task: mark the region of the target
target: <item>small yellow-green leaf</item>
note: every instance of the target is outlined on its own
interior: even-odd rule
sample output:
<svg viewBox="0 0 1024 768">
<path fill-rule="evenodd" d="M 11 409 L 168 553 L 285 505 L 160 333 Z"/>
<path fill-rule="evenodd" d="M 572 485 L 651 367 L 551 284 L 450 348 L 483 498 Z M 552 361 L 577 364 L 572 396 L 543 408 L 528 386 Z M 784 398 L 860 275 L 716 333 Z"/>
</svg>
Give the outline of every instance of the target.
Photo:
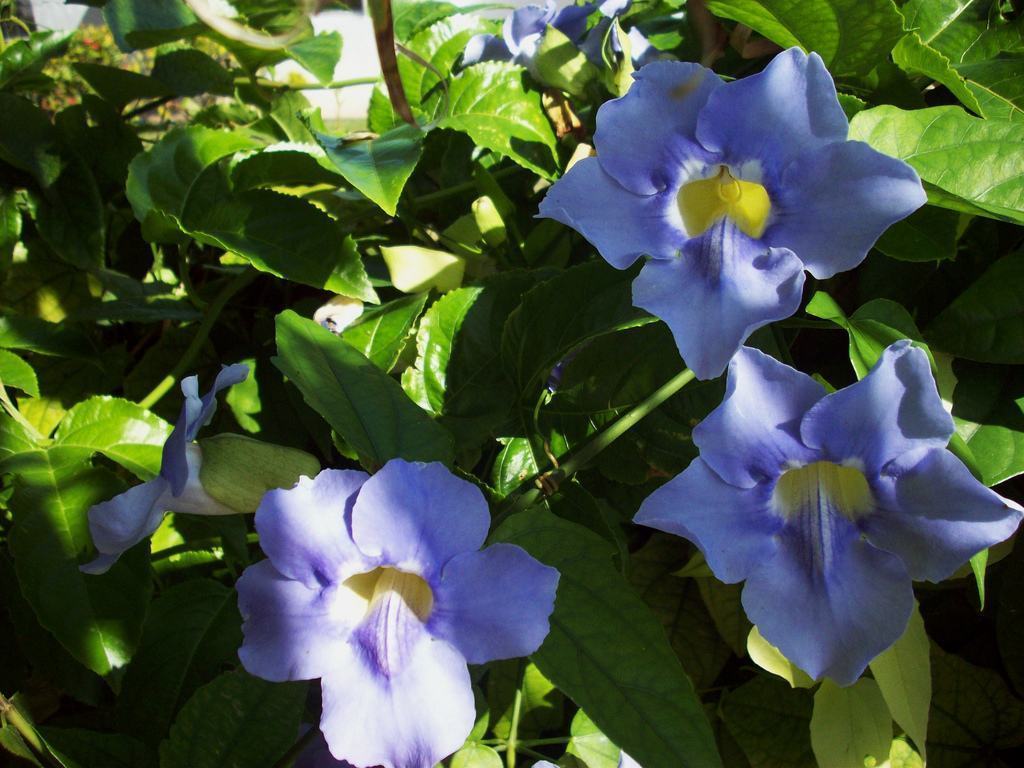
<svg viewBox="0 0 1024 768">
<path fill-rule="evenodd" d="M 892 720 L 877 683 L 869 678 L 862 678 L 850 687 L 841 687 L 826 678 L 814 697 L 814 709 L 810 726 L 812 748 L 820 766 L 831 768 L 874 768 L 886 762 L 891 749 L 892 735 Z"/>
<path fill-rule="evenodd" d="M 797 667 L 782 654 L 778 649 L 763 638 L 755 625 L 751 630 L 747 640 L 747 651 L 753 661 L 763 669 L 786 680 L 792 688 L 809 688 L 813 686 L 815 681 L 805 672 Z"/>
<path fill-rule="evenodd" d="M 446 252 L 418 246 L 404 246 L 382 247 L 381 252 L 395 288 L 406 293 L 413 293 L 433 289 L 444 292 L 458 288 L 461 284 L 465 269 L 465 262 L 462 258 Z"/>
<path fill-rule="evenodd" d="M 905 632 L 893 645 L 870 663 L 870 669 L 893 718 L 912 740 L 924 757 L 932 686 L 931 682 L 930 647 L 924 625 L 916 606 Z"/>
</svg>

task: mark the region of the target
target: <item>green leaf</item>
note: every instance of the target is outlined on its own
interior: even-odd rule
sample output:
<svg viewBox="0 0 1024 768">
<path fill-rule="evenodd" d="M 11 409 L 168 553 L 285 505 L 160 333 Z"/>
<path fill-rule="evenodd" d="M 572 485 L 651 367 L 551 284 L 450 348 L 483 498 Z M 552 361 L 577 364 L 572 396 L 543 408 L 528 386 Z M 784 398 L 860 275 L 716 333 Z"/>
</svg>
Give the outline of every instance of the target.
<svg viewBox="0 0 1024 768">
<path fill-rule="evenodd" d="M 523 482 L 537 473 L 539 468 L 530 440 L 524 436 L 509 438 L 493 462 L 491 483 L 496 493 L 501 497 L 506 496 L 520 486 Z"/>
<path fill-rule="evenodd" d="M 601 730 L 646 768 L 708 767 L 721 765 L 713 735 L 700 703 L 656 619 L 611 564 L 612 550 L 603 540 L 585 529 L 542 511 L 529 511 L 512 516 L 494 533 L 494 539 L 518 544 L 540 560 L 558 569 L 561 574 L 550 634 L 532 658 L 540 670 L 590 715 Z"/>
<path fill-rule="evenodd" d="M 123 734 L 101 732 L 79 728 L 60 728 L 44 726 L 39 729 L 50 748 L 58 753 L 66 764 L 83 768 L 98 766 L 105 768 L 157 768 L 157 754 L 138 741 Z"/>
<path fill-rule="evenodd" d="M 130 401 L 110 396 L 97 396 L 77 404 L 65 415 L 60 424 L 52 451 L 70 451 L 72 456 L 83 454 L 85 459 L 97 451 L 128 469 L 142 480 L 149 480 L 159 472 L 163 446 L 171 432 L 171 426 L 161 418 Z"/>
<path fill-rule="evenodd" d="M 868 765 L 880 765 L 888 759 L 893 735 L 891 718 L 877 683 L 869 678 L 862 678 L 849 687 L 841 687 L 826 678 L 815 694 L 810 730 L 812 747 L 819 764 L 831 768 L 863 768 Z"/>
<path fill-rule="evenodd" d="M 633 554 L 630 559 L 630 581 L 662 624 L 672 647 L 696 688 L 701 689 L 710 687 L 721 672 L 731 655 L 729 648 L 722 640 L 702 600 L 698 580 L 676 578 L 671 575 L 686 562 L 686 551 L 680 548 L 677 538 L 655 534 L 643 548 Z"/>
<path fill-rule="evenodd" d="M 15 39 L 9 41 L 0 53 L 0 90 L 26 90 L 44 87 L 49 79 L 41 73 L 43 66 L 51 59 L 65 53 L 72 36 L 71 32 L 63 31 L 39 31 L 31 33 L 27 39 Z"/>
<path fill-rule="evenodd" d="M 328 162 L 323 151 L 317 144 L 283 143 L 271 145 L 258 152 L 233 159 L 231 166 L 231 183 L 236 192 L 255 188 L 294 187 L 312 187 L 325 184 L 333 188 L 343 186 L 344 180 Z"/>
<path fill-rule="evenodd" d="M 83 665 L 104 676 L 127 664 L 138 642 L 151 589 L 147 566 L 148 555 L 141 547 L 127 553 L 105 574 L 98 576 L 81 573 L 78 566 L 91 558 L 93 551 L 86 513 L 93 504 L 107 500 L 124 489 L 112 473 L 77 462 L 63 462 L 58 454 L 37 450 L 30 465 L 19 468 L 11 507 L 15 521 L 9 540 L 21 589 L 40 621 Z"/>
<path fill-rule="evenodd" d="M 517 688 L 520 692 L 519 707 L 519 717 L 517 734 L 519 739 L 534 738 L 546 730 L 560 728 L 563 721 L 564 697 L 534 664 L 520 660 L 508 660 L 493 665 L 488 675 L 487 696 L 491 714 L 491 729 L 496 737 L 507 739 L 510 735 Z"/>
<path fill-rule="evenodd" d="M 147 48 L 187 36 L 201 28 L 198 20 L 183 0 L 109 0 L 103 8 L 104 18 L 121 50 L 128 51 L 140 48 Z"/>
<path fill-rule="evenodd" d="M 325 418 L 332 428 L 371 466 L 378 467 L 393 457 L 409 460 L 452 462 L 453 448 L 450 435 L 407 398 L 400 385 L 348 344 L 310 320 L 303 319 L 291 311 L 284 311 L 276 320 L 278 356 L 272 361 L 299 389 L 308 404 Z"/>
<path fill-rule="evenodd" d="M 915 30 L 925 44 L 940 52 L 955 65 L 968 62 L 981 61 L 993 58 L 1002 51 L 1019 50 L 1024 42 L 1024 25 L 1020 18 L 1008 21 L 999 15 L 987 0 L 909 0 L 901 9 L 904 16 L 906 29 Z"/>
<path fill-rule="evenodd" d="M 225 663 L 231 662 L 241 641 L 241 618 L 238 613 L 236 592 L 210 579 L 195 579 L 169 588 L 150 606 L 137 653 L 128 667 L 117 703 L 117 719 L 122 729 L 154 745 L 165 737 L 177 711 L 199 686 L 211 680 Z"/>
<path fill-rule="evenodd" d="M 952 654 L 948 654 L 933 646 L 932 655 L 933 697 L 928 733 L 929 765 L 941 768 L 978 765 L 999 766 L 992 760 L 994 751 L 1024 745 L 1024 705 L 1011 694 L 1001 676 L 992 670 L 975 666 Z"/>
<path fill-rule="evenodd" d="M 302 199 L 269 190 L 257 189 L 234 192 L 222 166 L 211 166 L 198 177 L 190 189 L 181 218 L 181 226 L 198 240 L 236 254 L 261 271 L 296 282 L 367 301 L 376 302 L 377 298 L 367 276 L 353 239 L 344 235 L 339 224 L 321 209 Z"/>
<path fill-rule="evenodd" d="M 956 212 L 931 206 L 925 206 L 889 228 L 875 244 L 875 248 L 891 258 L 912 262 L 932 262 L 955 258 L 957 251 L 959 216 Z"/>
<path fill-rule="evenodd" d="M 1010 681 L 1018 693 L 1024 691 L 1024 548 L 1016 548 L 1007 559 L 1000 588 L 996 610 L 996 637 L 1000 656 Z"/>
<path fill-rule="evenodd" d="M 1020 76 L 1024 70 L 1024 57 L 1017 56 L 959 65 L 956 70 L 976 97 L 983 117 L 1024 122 L 1024 79 Z"/>
<path fill-rule="evenodd" d="M 120 108 L 136 100 L 169 96 L 172 94 L 163 83 L 149 76 L 117 67 L 89 62 L 77 62 L 72 65 L 76 73 L 103 99 Z"/>
<path fill-rule="evenodd" d="M 160 745 L 160 768 L 270 768 L 296 740 L 308 686 L 307 682 L 272 683 L 251 676 L 240 669 L 222 675 L 198 690 L 183 707 L 170 732 L 169 738 Z"/>
<path fill-rule="evenodd" d="M 0 93 L 0 111 L 6 118 L 0 125 L 0 159 L 29 174 L 35 179 L 39 189 L 29 189 L 30 209 L 41 237 L 62 259 L 82 269 L 97 268 L 103 264 L 105 223 L 100 195 L 91 171 L 81 158 L 64 147 L 59 133 L 50 122 L 46 113 L 26 99 L 6 93 Z"/>
<path fill-rule="evenodd" d="M 471 742 L 459 750 L 452 756 L 449 764 L 450 768 L 502 768 L 504 764 L 500 756 L 492 747 Z"/>
<path fill-rule="evenodd" d="M 534 284 L 538 276 L 534 273 L 508 272 L 484 280 L 480 285 L 462 288 L 448 293 L 432 305 L 421 322 L 417 335 L 417 357 L 414 365 L 403 374 L 403 385 L 407 391 L 421 393 L 420 404 L 441 417 L 443 423 L 457 436 L 459 446 L 474 446 L 500 428 L 507 420 L 516 393 L 500 364 L 500 344 L 506 320 L 525 290 Z"/>
<path fill-rule="evenodd" d="M 956 70 L 946 56 L 923 42 L 918 34 L 912 32 L 901 39 L 892 52 L 894 62 L 907 73 L 924 75 L 946 86 L 960 101 L 963 105 L 977 114 L 985 116 L 976 96 L 961 73 Z"/>
<path fill-rule="evenodd" d="M 1019 289 L 1024 279 L 1024 251 L 1004 256 L 996 261 L 931 322 L 927 330 L 927 337 L 933 346 L 956 356 L 980 362 L 1020 364 L 1024 362 L 1024 298 Z"/>
<path fill-rule="evenodd" d="M 745 24 L 784 48 L 795 46 L 819 53 L 832 73 L 838 76 L 865 75 L 887 56 L 903 32 L 902 18 L 891 0 L 708 0 L 708 9 L 716 15 Z"/>
<path fill-rule="evenodd" d="M 31 317 L 21 316 L 0 317 L 0 348 L 15 349 L 29 351 L 44 355 L 91 361 L 95 363 L 98 351 L 83 333 L 62 323 L 53 323 Z"/>
<path fill-rule="evenodd" d="M 700 578 L 695 580 L 699 588 L 701 597 L 720 635 L 736 655 L 741 657 L 746 653 L 748 636 L 752 625 L 746 615 L 741 603 L 742 586 L 738 584 L 725 584 L 714 578 Z"/>
<path fill-rule="evenodd" d="M 551 370 L 566 353 L 587 339 L 617 330 L 639 325 L 646 321 L 645 314 L 632 306 L 631 284 L 636 270 L 617 271 L 602 261 L 594 261 L 568 269 L 525 294 L 521 303 L 506 321 L 501 344 L 502 363 L 516 384 L 517 390 L 529 400 L 535 399 L 538 388 Z"/>
<path fill-rule="evenodd" d="M 337 31 L 321 33 L 291 45 L 285 50 L 292 58 L 315 77 L 322 84 L 330 83 L 333 79 L 335 70 L 342 54 L 342 37 Z"/>
<path fill-rule="evenodd" d="M 221 158 L 239 151 L 255 148 L 257 143 L 245 133 L 214 130 L 196 125 L 172 130 L 144 154 L 138 155 L 130 164 L 127 182 L 127 196 L 137 219 L 143 224 L 143 232 L 147 239 L 163 242 L 173 242 L 182 238 L 178 228 L 191 187 L 206 168 Z"/>
<path fill-rule="evenodd" d="M 206 94 L 231 95 L 234 89 L 234 76 L 212 57 L 196 49 L 179 49 L 160 54 L 154 61 L 151 76 L 167 88 L 169 92 L 177 96 L 197 96 Z"/>
<path fill-rule="evenodd" d="M 557 161 L 555 134 L 542 107 L 539 93 L 526 90 L 522 84 L 524 69 L 505 62 L 485 62 L 467 68 L 451 81 L 448 91 L 449 112 L 438 121 L 438 127 L 448 128 L 466 133 L 477 145 L 505 155 L 520 165 L 547 179 L 554 178 Z"/>
<path fill-rule="evenodd" d="M 382 246 L 380 251 L 388 271 L 391 282 L 396 289 L 408 293 L 434 290 L 440 293 L 451 291 L 461 286 L 465 271 L 466 264 L 465 259 L 445 251 L 413 245 L 402 246 Z"/>
<path fill-rule="evenodd" d="M 427 293 L 420 293 L 397 299 L 377 307 L 373 307 L 365 311 L 356 323 L 345 329 L 341 334 L 341 338 L 352 346 L 385 372 L 389 372 L 397 362 L 416 323 L 422 313 L 428 297 Z"/>
<path fill-rule="evenodd" d="M 932 691 L 929 640 L 918 609 L 916 605 L 904 634 L 889 648 L 870 662 L 870 669 L 889 713 L 896 722 L 913 741 L 924 758 Z"/>
<path fill-rule="evenodd" d="M 816 682 L 805 672 L 788 659 L 778 648 L 767 641 L 760 633 L 756 626 L 751 626 L 746 642 L 746 649 L 752 661 L 766 671 L 786 681 L 790 687 L 803 689 L 812 688 Z"/>
<path fill-rule="evenodd" d="M 584 711 L 579 709 L 573 719 L 570 728 L 571 737 L 566 750 L 566 754 L 576 757 L 584 764 L 585 768 L 618 768 L 620 759 L 620 749 L 604 735 Z"/>
<path fill-rule="evenodd" d="M 0 348 L 0 385 L 7 387 L 14 387 L 34 397 L 40 397 L 38 382 L 35 372 L 29 364 L 16 355 Z"/>
<path fill-rule="evenodd" d="M 851 122 L 849 139 L 865 141 L 879 151 L 904 160 L 914 167 L 929 187 L 929 200 L 936 205 L 1024 224 L 1024 125 L 1002 120 L 984 120 L 970 116 L 961 107 L 947 106 L 907 111 L 891 106 L 882 106 L 860 112 Z"/>
<path fill-rule="evenodd" d="M 422 154 L 424 134 L 418 126 L 402 125 L 391 130 L 372 140 L 351 142 L 314 131 L 313 135 L 327 154 L 327 158 L 344 178 L 364 195 L 378 205 L 389 215 L 394 215 L 402 192 Z"/>
<path fill-rule="evenodd" d="M 957 361 L 954 366 L 957 383 L 953 395 L 953 416 L 958 435 L 967 443 L 985 484 L 991 486 L 1003 482 L 1024 472 L 1024 371 L 1018 368 L 1005 368 Z"/>
<path fill-rule="evenodd" d="M 726 694 L 721 705 L 721 712 L 727 728 L 749 760 L 751 768 L 817 768 L 809 737 L 809 727 L 812 715 L 813 701 L 811 694 L 803 689 L 792 689 L 781 679 L 759 676 Z"/>
<path fill-rule="evenodd" d="M 541 80 L 545 83 L 575 95 L 581 95 L 588 83 L 599 77 L 599 72 L 582 51 L 562 32 L 549 24 L 541 40 L 534 58 L 534 65 Z"/>
</svg>

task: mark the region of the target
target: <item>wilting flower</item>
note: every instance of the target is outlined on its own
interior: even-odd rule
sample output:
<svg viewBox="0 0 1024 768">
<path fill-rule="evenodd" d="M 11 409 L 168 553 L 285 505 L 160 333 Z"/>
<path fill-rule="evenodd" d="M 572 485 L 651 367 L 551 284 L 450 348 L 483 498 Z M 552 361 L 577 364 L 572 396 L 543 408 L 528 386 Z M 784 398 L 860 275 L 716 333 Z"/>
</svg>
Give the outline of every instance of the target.
<svg viewBox="0 0 1024 768">
<path fill-rule="evenodd" d="M 353 470 L 323 470 L 314 479 L 304 478 L 293 489 L 269 491 L 256 513 L 256 526 L 267 559 L 245 570 L 237 585 L 245 639 L 238 654 L 249 673 L 274 681 L 321 678 L 323 709 L 320 726 L 334 757 L 356 765 L 392 768 L 428 768 L 460 747 L 474 724 L 475 710 L 467 664 L 528 655 L 538 648 L 547 634 L 559 574 L 512 544 L 497 544 L 480 551 L 491 522 L 486 501 L 474 485 L 455 476 L 443 466 L 392 460 L 373 476 Z"/>
<path fill-rule="evenodd" d="M 700 64 L 657 61 L 638 71 L 627 95 L 601 105 L 594 140 L 598 156 L 577 162 L 551 189 L 540 205 L 540 216 L 557 219 L 581 232 L 613 267 L 626 268 L 643 255 L 650 257 L 633 284 L 633 303 L 666 321 L 688 366 L 703 380 L 720 375 L 739 346 L 758 327 L 793 314 L 800 304 L 805 269 L 820 279 L 859 265 L 882 231 L 926 202 L 917 172 L 902 161 L 880 154 L 862 142 L 847 141 L 848 123 L 822 59 L 794 48 L 779 54 L 762 73 L 728 83 Z"/>
<path fill-rule="evenodd" d="M 855 681 L 871 659 L 901 637 L 914 604 L 911 580 L 939 581 L 948 577 L 975 553 L 1010 536 L 1021 521 L 1022 509 L 982 485 L 946 447 L 954 422 L 941 404 L 925 353 L 903 340 L 890 346 L 863 380 L 829 395 L 814 379 L 744 346 L 730 362 L 726 398 L 692 433 L 701 455 L 683 472 L 643 501 L 635 522 L 688 538 L 700 548 L 714 574 L 725 583 L 745 581 L 741 603 L 761 634 L 795 664 L 815 678 L 826 675 L 843 685 Z"/>
<path fill-rule="evenodd" d="M 477 35 L 470 39 L 463 56 L 463 64 L 468 66 L 483 61 L 511 61 L 532 70 L 535 56 L 549 26 L 554 27 L 582 50 L 595 65 L 601 65 L 601 49 L 612 19 L 626 12 L 633 0 L 607 0 L 601 4 L 568 5 L 558 10 L 554 0 L 547 0 L 544 6 L 528 5 L 516 9 L 505 20 L 500 37 L 488 34 Z M 644 62 L 656 51 L 635 27 L 629 34 L 632 59 L 639 64 Z M 587 19 L 596 8 L 605 17 L 588 31 Z M 612 39 L 612 48 L 618 52 L 622 49 L 617 39 Z"/>
<path fill-rule="evenodd" d="M 208 495 L 200 482 L 201 449 L 193 442 L 200 428 L 209 422 L 216 409 L 216 396 L 219 391 L 244 380 L 249 373 L 247 365 L 236 364 L 222 367 L 209 391 L 201 399 L 198 394 L 198 377 L 191 376 L 181 380 L 181 389 L 185 399 L 175 426 L 163 447 L 161 469 L 157 477 L 90 508 L 88 514 L 90 532 L 99 556 L 81 568 L 85 573 L 100 574 L 106 572 L 126 550 L 150 536 L 159 526 L 166 511 L 206 515 L 234 514 L 236 511 L 218 502 Z"/>
<path fill-rule="evenodd" d="M 315 322 L 335 334 L 340 334 L 348 327 L 357 321 L 363 313 L 364 305 L 362 301 L 337 294 L 316 310 L 313 318 Z"/>
</svg>

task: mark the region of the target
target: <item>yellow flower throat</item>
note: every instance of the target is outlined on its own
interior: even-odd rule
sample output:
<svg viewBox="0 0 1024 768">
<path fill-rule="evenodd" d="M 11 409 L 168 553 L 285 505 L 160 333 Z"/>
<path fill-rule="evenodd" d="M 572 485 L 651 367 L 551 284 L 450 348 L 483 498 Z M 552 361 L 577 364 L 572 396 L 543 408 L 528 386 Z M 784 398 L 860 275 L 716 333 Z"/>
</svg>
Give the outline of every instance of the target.
<svg viewBox="0 0 1024 768">
<path fill-rule="evenodd" d="M 736 179 L 723 164 L 717 175 L 685 184 L 680 189 L 677 198 L 677 204 L 688 235 L 694 237 L 706 231 L 722 217 L 729 217 L 742 232 L 753 238 L 758 238 L 764 233 L 771 210 L 770 198 L 762 184 Z"/>
</svg>

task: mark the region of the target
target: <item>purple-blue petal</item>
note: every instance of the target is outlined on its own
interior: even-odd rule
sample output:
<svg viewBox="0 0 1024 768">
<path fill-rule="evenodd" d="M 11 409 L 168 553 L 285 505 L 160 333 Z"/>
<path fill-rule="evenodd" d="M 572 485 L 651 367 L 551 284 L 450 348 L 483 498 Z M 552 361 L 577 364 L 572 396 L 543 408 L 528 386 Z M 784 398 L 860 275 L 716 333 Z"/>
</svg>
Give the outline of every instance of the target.
<svg viewBox="0 0 1024 768">
<path fill-rule="evenodd" d="M 789 163 L 803 155 L 832 143 L 846 140 L 848 132 L 848 121 L 839 103 L 831 76 L 817 53 L 806 54 L 797 48 L 791 48 L 777 55 L 762 72 L 729 83 L 712 93 L 699 117 L 696 132 L 698 140 L 709 151 L 723 154 L 728 163 L 738 165 L 750 160 L 759 160 L 769 177 L 777 179 Z"/>
<path fill-rule="evenodd" d="M 945 449 L 931 449 L 920 456 L 913 454 L 890 463 L 881 477 L 873 484 L 878 510 L 863 520 L 861 528 L 871 543 L 900 557 L 913 579 L 937 582 L 947 578 L 974 554 L 1011 536 L 1021 522 L 1022 510 L 1019 505 L 1000 496 L 975 479 L 959 459 Z"/>
<path fill-rule="evenodd" d="M 462 65 L 467 66 L 488 61 L 509 61 L 514 57 L 503 38 L 490 34 L 478 34 L 469 40 L 463 54 Z"/>
<path fill-rule="evenodd" d="M 808 271 L 818 279 L 824 279 L 857 266 L 884 231 L 891 225 L 907 216 L 926 202 L 926 196 L 917 173 L 906 163 L 878 152 L 862 142 L 851 141 L 828 145 L 799 157 L 785 170 L 772 202 L 772 221 L 763 238 L 770 245 L 788 248 L 797 254 Z"/>
<path fill-rule="evenodd" d="M 680 474 L 659 488 L 644 500 L 633 522 L 689 539 L 702 551 L 709 566 L 718 578 L 727 583 L 735 583 L 744 579 L 763 562 L 773 557 L 776 551 L 775 534 L 782 528 L 782 520 L 769 510 L 771 488 L 769 484 L 747 489 L 736 487 L 722 480 L 701 458 L 697 458 Z"/>
<path fill-rule="evenodd" d="M 868 478 L 877 475 L 888 462 L 911 451 L 945 447 L 954 430 L 952 418 L 944 409 L 925 353 L 906 340 L 901 340 L 888 347 L 868 374 L 859 382 L 826 396 L 807 413 L 801 426 L 801 437 L 807 446 L 821 450 L 827 460 L 838 463 L 859 459 Z"/>
<path fill-rule="evenodd" d="M 551 187 L 540 206 L 539 216 L 558 220 L 576 230 L 595 246 L 605 260 L 618 269 L 625 269 L 643 255 L 669 259 L 677 254 L 685 238 L 679 213 L 670 195 L 637 195 L 621 186 L 604 171 L 598 158 L 585 158 L 574 165 L 569 172 Z"/>
<path fill-rule="evenodd" d="M 304 680 L 317 678 L 333 667 L 340 647 L 344 646 L 352 624 L 338 618 L 339 587 L 311 588 L 280 573 L 269 560 L 263 560 L 245 570 L 236 585 L 239 597 L 239 608 L 243 618 L 244 641 L 238 653 L 245 669 L 252 674 L 271 681 Z"/>
<path fill-rule="evenodd" d="M 504 20 L 502 34 L 511 52 L 516 55 L 522 52 L 524 43 L 529 42 L 526 38 L 536 38 L 543 34 L 547 26 L 553 18 L 555 13 L 555 5 L 553 0 L 547 0 L 544 6 L 528 5 L 518 8 Z"/>
<path fill-rule="evenodd" d="M 457 554 L 479 550 L 485 540 L 490 522 L 489 508 L 480 490 L 473 484 L 456 476 L 440 463 L 414 463 L 394 458 L 362 485 L 353 509 L 351 525 L 352 537 L 361 551 L 382 564 L 419 575 L 431 584 L 435 582 L 445 563 Z"/>
<path fill-rule="evenodd" d="M 312 588 L 342 581 L 354 573 L 370 569 L 366 559 L 354 544 L 347 524 L 359 490 L 369 477 L 366 473 L 352 470 L 325 469 L 312 479 L 303 476 L 293 488 L 270 490 L 262 499 L 255 516 L 255 525 L 260 537 L 260 546 L 279 572 Z"/>
<path fill-rule="evenodd" d="M 194 375 L 182 379 L 181 388 L 184 398 L 179 417 L 171 434 L 165 443 L 162 454 L 161 475 L 170 482 L 172 494 L 177 496 L 182 493 L 188 478 L 188 470 L 185 447 L 195 439 L 201 427 L 208 423 L 216 410 L 216 397 L 219 391 L 242 381 L 247 377 L 249 370 L 245 364 L 236 364 L 222 367 L 210 389 L 201 399 L 198 393 L 198 377 Z"/>
<path fill-rule="evenodd" d="M 509 544 L 495 544 L 482 551 L 460 554 L 448 562 L 434 591 L 435 607 L 427 626 L 432 635 L 450 642 L 470 663 L 479 664 L 494 660 L 527 656 L 538 649 L 549 631 L 549 618 L 552 612 L 559 575 L 557 570 L 542 564 L 519 547 Z"/>
<path fill-rule="evenodd" d="M 693 429 L 693 439 L 700 451 L 701 458 L 726 482 L 742 487 L 750 487 L 779 475 L 789 462 L 810 463 L 817 457 L 800 440 L 800 422 L 809 409 L 825 395 L 825 389 L 810 377 L 753 348 L 741 347 L 729 364 L 726 394 L 721 404 Z"/>
<path fill-rule="evenodd" d="M 372 660 L 367 659 L 358 646 L 343 643 L 336 651 L 331 668 L 323 677 L 321 729 L 334 756 L 358 766 L 382 766 L 386 768 L 429 768 L 461 747 L 475 723 L 475 706 L 467 665 L 460 653 L 444 641 L 433 640 L 425 633 L 412 648 L 410 656 L 399 674 L 391 678 L 381 675 Z"/>
<path fill-rule="evenodd" d="M 742 593 L 742 607 L 763 636 L 792 662 L 816 679 L 826 675 L 841 685 L 853 684 L 873 658 L 902 636 L 913 607 L 913 592 L 910 578 L 899 558 L 864 541 L 855 525 L 841 516 L 809 512 L 792 521 L 780 536 L 778 553 L 750 574 Z"/>
<path fill-rule="evenodd" d="M 567 5 L 558 10 L 549 23 L 555 28 L 561 32 L 571 41 L 577 41 L 583 36 L 587 29 L 587 19 L 594 9 L 594 5 L 589 3 L 582 5 Z"/>
<path fill-rule="evenodd" d="M 770 248 L 746 236 L 727 218 L 722 218 L 701 236 L 685 241 L 680 258 L 649 261 L 633 283 L 633 302 L 666 322 L 687 365 L 699 379 L 710 379 L 721 375 L 731 358 L 752 332 L 763 325 L 791 316 L 800 305 L 804 276 L 800 260 L 790 250 Z"/>
<path fill-rule="evenodd" d="M 625 96 L 605 102 L 598 111 L 594 141 L 603 169 L 624 187 L 638 194 L 649 195 L 678 186 L 678 180 L 687 174 L 687 166 L 705 165 L 713 159 L 696 141 L 698 117 L 715 92 L 725 85 L 714 72 L 698 64 L 669 61 L 657 61 L 646 65 L 632 75 L 635 81 Z"/>
<path fill-rule="evenodd" d="M 89 531 L 100 556 L 80 568 L 84 573 L 97 574 L 105 573 L 124 551 L 150 536 L 159 526 L 163 518 L 165 509 L 162 499 L 169 490 L 169 484 L 164 478 L 159 476 L 151 481 L 135 486 L 107 501 L 94 505 L 88 511 Z"/>
</svg>

